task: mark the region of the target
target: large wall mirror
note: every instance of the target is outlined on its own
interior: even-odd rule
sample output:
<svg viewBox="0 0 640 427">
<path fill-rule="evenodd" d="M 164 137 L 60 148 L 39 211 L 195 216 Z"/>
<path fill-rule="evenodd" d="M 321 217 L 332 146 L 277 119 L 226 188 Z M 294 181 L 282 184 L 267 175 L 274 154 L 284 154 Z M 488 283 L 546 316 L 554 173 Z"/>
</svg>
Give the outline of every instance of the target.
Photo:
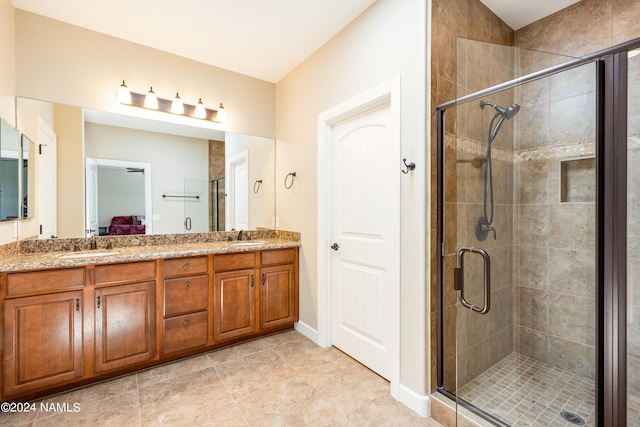
<svg viewBox="0 0 640 427">
<path fill-rule="evenodd" d="M 168 234 L 265 228 L 272 228 L 275 215 L 275 143 L 273 139 L 237 134 L 156 120 L 66 106 L 18 97 L 16 110 L 18 127 L 39 146 L 37 120 L 45 122 L 56 135 L 57 155 L 64 155 L 69 169 L 78 168 L 74 176 L 81 176 L 85 185 L 65 187 L 63 176 L 70 170 L 58 171 L 57 200 L 74 188 L 79 202 L 69 216 L 75 223 L 65 228 L 65 207 L 57 206 L 57 237 L 85 237 L 94 235 L 151 234 Z M 78 120 L 59 119 L 61 109 L 78 111 Z M 86 220 L 81 228 L 76 224 L 80 216 Z M 30 213 L 31 205 L 28 200 L 26 213 Z M 67 200 L 75 195 L 66 194 Z"/>
<path fill-rule="evenodd" d="M 17 129 L 4 119 L 0 119 L 0 221 L 14 220 L 20 218 L 20 187 L 19 183 L 20 177 L 20 144 L 19 133 Z"/>
</svg>

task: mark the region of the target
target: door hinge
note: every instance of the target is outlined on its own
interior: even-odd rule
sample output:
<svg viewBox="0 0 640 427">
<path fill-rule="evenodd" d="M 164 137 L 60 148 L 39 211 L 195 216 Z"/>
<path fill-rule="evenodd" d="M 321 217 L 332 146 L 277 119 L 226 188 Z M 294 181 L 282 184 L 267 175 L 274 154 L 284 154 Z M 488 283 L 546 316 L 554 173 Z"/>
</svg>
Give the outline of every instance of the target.
<svg viewBox="0 0 640 427">
<path fill-rule="evenodd" d="M 39 226 L 39 234 L 42 234 L 43 232 L 43 226 L 41 223 Z"/>
</svg>

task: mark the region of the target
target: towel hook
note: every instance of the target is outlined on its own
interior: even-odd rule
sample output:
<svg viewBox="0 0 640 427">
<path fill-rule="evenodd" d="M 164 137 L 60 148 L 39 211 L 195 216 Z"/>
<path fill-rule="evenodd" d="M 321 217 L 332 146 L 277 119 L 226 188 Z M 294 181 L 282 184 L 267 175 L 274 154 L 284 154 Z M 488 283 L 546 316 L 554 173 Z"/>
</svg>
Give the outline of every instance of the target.
<svg viewBox="0 0 640 427">
<path fill-rule="evenodd" d="M 286 189 L 290 189 L 293 185 L 296 176 L 296 172 L 295 171 L 287 174 L 284 181 L 284 185 Z M 287 183 L 287 182 L 290 175 L 291 177 L 291 182 L 288 186 Z"/>
<path fill-rule="evenodd" d="M 258 180 L 256 180 L 254 184 L 253 189 L 254 194 L 257 194 L 259 191 L 262 183 L 263 183 L 262 179 Z"/>
<path fill-rule="evenodd" d="M 413 162 L 411 162 L 408 164 L 407 165 L 406 158 L 404 158 L 403 161 L 404 164 L 407 169 L 406 170 L 402 170 L 400 171 L 404 174 L 408 174 L 410 172 L 408 171 L 413 171 L 416 167 L 415 163 Z"/>
</svg>

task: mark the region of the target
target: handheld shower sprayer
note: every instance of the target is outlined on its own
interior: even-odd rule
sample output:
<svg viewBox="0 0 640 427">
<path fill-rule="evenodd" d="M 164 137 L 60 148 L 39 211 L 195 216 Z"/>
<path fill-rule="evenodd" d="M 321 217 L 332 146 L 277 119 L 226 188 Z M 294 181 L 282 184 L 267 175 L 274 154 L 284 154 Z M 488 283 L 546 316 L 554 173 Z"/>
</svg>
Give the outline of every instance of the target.
<svg viewBox="0 0 640 427">
<path fill-rule="evenodd" d="M 498 133 L 504 121 L 512 119 L 520 110 L 520 106 L 515 103 L 506 108 L 493 103 L 482 100 L 480 102 L 480 108 L 483 109 L 487 106 L 493 107 L 496 112 L 491 120 L 488 133 L 488 139 L 487 150 L 484 165 L 484 175 L 483 196 L 484 216 L 477 218 L 475 229 L 476 236 L 479 241 L 484 241 L 487 237 L 488 233 L 492 230 L 494 239 L 497 238 L 496 230 L 491 225 L 493 221 L 494 211 L 493 188 L 492 171 L 491 150 L 492 144 Z M 490 215 L 487 210 L 487 183 L 489 183 Z"/>
</svg>

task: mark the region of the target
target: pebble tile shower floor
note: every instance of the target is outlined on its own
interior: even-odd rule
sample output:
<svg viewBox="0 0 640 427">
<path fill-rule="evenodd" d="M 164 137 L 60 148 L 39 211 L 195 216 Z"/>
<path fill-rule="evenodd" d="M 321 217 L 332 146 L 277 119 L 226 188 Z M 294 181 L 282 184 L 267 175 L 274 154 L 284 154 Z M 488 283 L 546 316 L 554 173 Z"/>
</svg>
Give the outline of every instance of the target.
<svg viewBox="0 0 640 427">
<path fill-rule="evenodd" d="M 595 388 L 594 381 L 568 372 L 517 353 L 512 353 L 461 388 L 460 396 L 496 416 L 503 421 L 515 427 L 532 426 L 536 427 L 551 426 L 573 427 L 577 425 L 564 420 L 560 415 L 563 410 L 579 415 L 586 422 L 585 426 L 595 426 Z M 640 427 L 640 398 L 631 396 L 628 400 L 628 427 Z"/>
</svg>

